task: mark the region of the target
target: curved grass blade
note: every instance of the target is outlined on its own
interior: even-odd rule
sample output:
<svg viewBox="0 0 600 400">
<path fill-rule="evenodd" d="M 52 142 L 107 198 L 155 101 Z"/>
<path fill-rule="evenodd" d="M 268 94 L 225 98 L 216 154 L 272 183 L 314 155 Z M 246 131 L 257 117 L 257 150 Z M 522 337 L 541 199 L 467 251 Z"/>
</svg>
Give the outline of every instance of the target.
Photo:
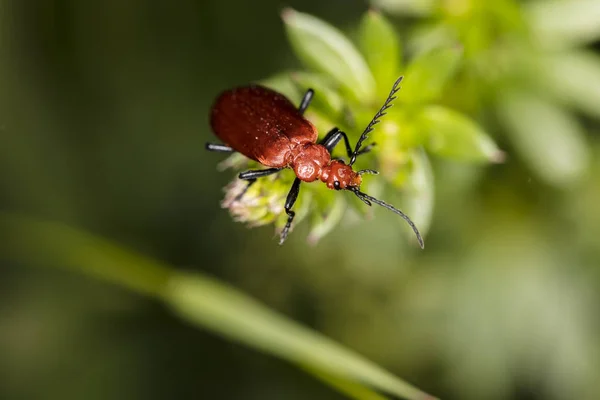
<svg viewBox="0 0 600 400">
<path fill-rule="evenodd" d="M 152 296 L 162 301 L 185 321 L 229 339 L 259 350 L 285 359 L 311 371 L 319 371 L 319 377 L 339 389 L 340 385 L 357 388 L 362 387 L 361 393 L 369 393 L 367 386 L 407 399 L 433 399 L 431 397 L 342 345 L 279 314 L 230 286 L 198 273 L 183 272 L 162 263 L 127 250 L 109 241 L 59 223 L 41 221 L 31 218 L 0 213 L 0 228 L 12 234 L 1 244 L 3 254 L 18 262 L 66 267 L 76 270 L 89 276 L 116 284 L 138 293 Z"/>
</svg>

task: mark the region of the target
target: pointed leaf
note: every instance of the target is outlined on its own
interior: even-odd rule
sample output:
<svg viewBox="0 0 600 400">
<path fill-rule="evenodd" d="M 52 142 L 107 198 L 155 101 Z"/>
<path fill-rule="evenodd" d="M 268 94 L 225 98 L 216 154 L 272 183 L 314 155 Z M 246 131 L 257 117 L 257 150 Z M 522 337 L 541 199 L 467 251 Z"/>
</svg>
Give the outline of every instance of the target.
<svg viewBox="0 0 600 400">
<path fill-rule="evenodd" d="M 364 14 L 361 24 L 359 33 L 360 41 L 360 48 L 371 70 L 377 81 L 377 95 L 384 98 L 389 92 L 391 84 L 398 78 L 399 67 L 401 58 L 401 47 L 398 36 L 390 22 L 380 13 L 372 10 L 371 10 Z"/>
<path fill-rule="evenodd" d="M 464 161 L 483 162 L 501 162 L 504 156 L 495 143 L 483 130 L 479 125 L 461 113 L 441 106 L 428 106 L 423 109 L 417 117 L 418 123 L 422 130 L 423 138 L 423 143 L 427 150 L 434 154 L 447 158 Z"/>
<path fill-rule="evenodd" d="M 459 66 L 462 55 L 462 49 L 458 47 L 440 48 L 421 54 L 408 65 L 399 95 L 399 100 L 411 104 L 428 102 L 436 99 L 440 97 L 444 89 L 457 70 Z"/>
<path fill-rule="evenodd" d="M 305 370 L 332 387 L 336 389 L 341 393 L 345 394 L 352 398 L 359 400 L 387 400 L 387 398 L 380 395 L 374 391 L 364 386 L 348 380 L 340 378 L 334 375 L 327 373 L 315 368 L 306 367 Z"/>
<path fill-rule="evenodd" d="M 406 195 L 403 204 L 405 204 L 406 211 L 418 228 L 422 236 L 425 236 L 429 229 L 433 215 L 434 203 L 434 194 L 435 188 L 433 172 L 431 165 L 426 153 L 423 149 L 414 149 L 411 153 L 411 170 L 409 178 L 406 185 Z M 407 231 L 414 239 L 413 231 Z"/>
<path fill-rule="evenodd" d="M 590 155 L 584 134 L 575 117 L 563 109 L 543 99 L 527 93 L 516 91 L 506 91 L 498 101 L 498 110 L 500 119 L 505 125 L 515 147 L 534 172 L 549 184 L 560 187 L 566 187 L 578 180 L 587 170 L 590 160 Z"/>
<path fill-rule="evenodd" d="M 542 88 L 550 91 L 557 101 L 574 106 L 593 117 L 600 118 L 600 57 L 595 53 L 583 51 L 573 51 L 567 53 L 549 56 L 539 63 L 535 77 L 540 80 Z"/>
<path fill-rule="evenodd" d="M 326 73 L 346 89 L 356 101 L 368 103 L 375 97 L 375 80 L 364 59 L 347 37 L 337 29 L 325 22 L 309 14 L 301 13 L 291 9 L 285 9 L 282 15 L 286 28 L 287 35 L 298 58 L 315 71 Z"/>
<path fill-rule="evenodd" d="M 539 1 L 526 3 L 526 14 L 540 42 L 549 47 L 563 47 L 578 44 L 590 43 L 600 39 L 600 2 L 596 0 L 549 0 Z"/>
<path fill-rule="evenodd" d="M 188 321 L 216 332 L 230 339 L 302 365 L 307 365 L 341 379 L 363 383 L 404 398 L 415 399 L 424 399 L 430 397 L 358 355 L 331 340 L 292 321 L 270 310 L 253 299 L 219 282 L 194 274 L 179 273 L 174 275 L 165 294 L 166 302 L 172 306 L 174 311 Z"/>
</svg>

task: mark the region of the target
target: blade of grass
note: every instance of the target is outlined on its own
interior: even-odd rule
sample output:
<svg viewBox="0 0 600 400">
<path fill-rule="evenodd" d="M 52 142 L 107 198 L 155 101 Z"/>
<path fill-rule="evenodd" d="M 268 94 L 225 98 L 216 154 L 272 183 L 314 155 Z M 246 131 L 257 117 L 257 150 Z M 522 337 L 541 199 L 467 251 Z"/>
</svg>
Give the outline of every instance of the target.
<svg viewBox="0 0 600 400">
<path fill-rule="evenodd" d="M 387 398 L 366 387 L 344 379 L 342 379 L 317 369 L 310 367 L 300 366 L 306 371 L 325 383 L 330 386 L 349 397 L 359 400 L 386 400 Z"/>
<path fill-rule="evenodd" d="M 231 287 L 201 274 L 179 271 L 169 266 L 125 249 L 109 241 L 59 223 L 41 221 L 26 217 L 0 213 L 0 228 L 11 233 L 2 244 L 2 254 L 19 262 L 68 267 L 95 278 L 105 280 L 139 293 L 152 296 L 165 302 L 175 313 L 188 322 L 245 345 L 282 358 L 321 373 L 333 378 L 338 386 L 362 388 L 367 393 L 366 385 L 408 399 L 433 399 L 426 394 L 349 349 L 318 333 L 307 328 L 269 309 L 255 300 Z"/>
</svg>

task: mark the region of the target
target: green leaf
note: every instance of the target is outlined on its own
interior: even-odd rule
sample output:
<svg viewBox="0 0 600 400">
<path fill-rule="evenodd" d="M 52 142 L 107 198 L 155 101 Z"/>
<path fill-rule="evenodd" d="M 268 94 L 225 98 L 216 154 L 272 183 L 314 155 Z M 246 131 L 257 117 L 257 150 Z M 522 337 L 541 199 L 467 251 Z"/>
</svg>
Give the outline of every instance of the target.
<svg viewBox="0 0 600 400">
<path fill-rule="evenodd" d="M 357 101 L 364 103 L 369 103 L 373 100 L 375 93 L 375 80 L 364 59 L 347 37 L 334 27 L 316 17 L 289 9 L 285 9 L 282 15 L 286 27 L 286 31 L 291 44 L 298 58 L 315 71 L 325 73 L 340 84 Z"/>
<path fill-rule="evenodd" d="M 371 0 L 371 3 L 377 8 L 383 9 L 391 13 L 412 16 L 426 16 L 432 14 L 440 3 L 440 0 Z"/>
<path fill-rule="evenodd" d="M 416 27 L 411 31 L 406 48 L 407 53 L 415 56 L 432 51 L 437 48 L 440 48 L 450 46 L 456 43 L 456 34 L 450 25 L 436 22 L 426 22 Z"/>
<path fill-rule="evenodd" d="M 506 90 L 498 100 L 498 111 L 500 119 L 505 125 L 515 147 L 530 167 L 538 176 L 549 184 L 559 187 L 567 187 L 577 181 L 586 171 L 590 162 L 590 155 L 584 134 L 575 117 L 562 108 L 541 98 L 528 93 Z"/>
<path fill-rule="evenodd" d="M 19 262 L 68 267 L 95 278 L 105 280 L 133 291 L 163 300 L 173 311 L 185 321 L 229 339 L 297 364 L 339 390 L 341 386 L 352 389 L 354 398 L 369 398 L 362 395 L 370 392 L 367 388 L 359 389 L 364 385 L 408 399 L 433 399 L 428 395 L 422 392 L 351 350 L 316 332 L 304 327 L 290 319 L 269 309 L 252 298 L 225 284 L 198 273 L 184 272 L 128 250 L 106 240 L 61 224 L 43 221 L 7 214 L 0 214 L 0 228 L 12 235 L 0 243 L 3 255 Z"/>
<path fill-rule="evenodd" d="M 459 112 L 440 106 L 427 106 L 419 113 L 417 120 L 423 136 L 423 143 L 427 150 L 442 157 L 464 161 L 483 162 L 501 162 L 504 158 L 504 154 L 478 124 Z"/>
<path fill-rule="evenodd" d="M 302 94 L 292 80 L 291 77 L 292 72 L 283 72 L 270 77 L 259 81 L 258 83 L 262 85 L 278 92 L 282 94 L 295 104 L 301 102 Z"/>
<path fill-rule="evenodd" d="M 173 307 L 174 311 L 188 321 L 216 332 L 228 338 L 302 365 L 308 365 L 339 379 L 361 382 L 405 398 L 420 399 L 428 396 L 365 359 L 325 337 L 275 313 L 251 298 L 219 282 L 194 274 L 178 273 L 173 276 L 165 295 L 166 302 Z"/>
<path fill-rule="evenodd" d="M 537 73 L 534 77 L 540 81 L 541 88 L 549 91 L 561 103 L 573 106 L 593 117 L 600 118 L 600 57 L 595 53 L 584 51 L 574 51 L 566 53 L 554 54 L 544 59 L 536 69 Z"/>
<path fill-rule="evenodd" d="M 441 96 L 444 89 L 457 70 L 459 66 L 462 55 L 462 50 L 459 46 L 449 48 L 438 48 L 426 53 L 421 54 L 408 65 L 399 95 L 399 99 L 405 103 L 416 104 L 429 102 L 437 99 Z"/>
<path fill-rule="evenodd" d="M 342 219 L 345 213 L 347 206 L 345 199 L 336 192 L 329 190 L 325 193 L 314 196 L 319 199 L 315 201 L 317 209 L 313 210 L 313 214 L 311 220 L 311 229 L 307 239 L 308 243 L 315 245 L 322 238 L 334 229 Z"/>
<path fill-rule="evenodd" d="M 377 81 L 377 93 L 379 97 L 385 98 L 389 91 L 392 83 L 398 78 L 398 74 L 401 57 L 401 45 L 398 39 L 398 36 L 390 22 L 380 13 L 371 9 L 363 16 L 359 33 L 361 53 L 365 56 L 367 62 Z"/>
<path fill-rule="evenodd" d="M 303 72 L 296 72 L 291 75 L 292 81 L 304 92 L 311 87 L 315 92 L 310 108 L 310 110 L 317 110 L 328 116 L 329 118 L 336 119 L 341 117 L 345 106 L 344 100 L 331 84 L 331 79 L 322 75 L 318 74 Z"/>
<path fill-rule="evenodd" d="M 600 2 L 596 0 L 547 0 L 543 1 L 539 0 L 525 4 L 526 15 L 539 41 L 546 46 L 554 48 L 590 43 L 600 39 Z"/>
<path fill-rule="evenodd" d="M 434 205 L 434 196 L 435 188 L 433 172 L 430 162 L 426 153 L 423 149 L 414 149 L 410 154 L 411 171 L 406 184 L 406 193 L 403 203 L 408 214 L 418 228 L 422 236 L 425 236 L 429 229 L 433 215 Z M 414 233 L 410 231 L 411 238 L 414 238 Z"/>
<path fill-rule="evenodd" d="M 305 370 L 332 387 L 354 399 L 361 400 L 387 400 L 386 398 L 364 386 L 345 379 L 340 378 L 334 375 L 327 373 L 315 368 L 306 367 Z"/>
</svg>

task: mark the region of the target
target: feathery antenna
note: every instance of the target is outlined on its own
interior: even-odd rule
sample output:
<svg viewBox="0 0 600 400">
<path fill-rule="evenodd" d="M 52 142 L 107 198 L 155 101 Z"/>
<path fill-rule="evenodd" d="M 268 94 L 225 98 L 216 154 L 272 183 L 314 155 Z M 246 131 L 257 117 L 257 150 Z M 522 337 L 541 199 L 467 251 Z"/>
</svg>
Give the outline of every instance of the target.
<svg viewBox="0 0 600 400">
<path fill-rule="evenodd" d="M 378 175 L 379 173 L 378 171 L 371 169 L 365 169 L 357 171 L 357 174 L 360 175 L 367 174 Z"/>
<path fill-rule="evenodd" d="M 369 133 L 373 131 L 375 125 L 381 121 L 378 120 L 386 114 L 386 110 L 392 106 L 392 101 L 396 99 L 396 93 L 400 90 L 399 86 L 404 76 L 400 76 L 396 81 L 393 86 L 385 102 L 378 112 L 375 115 L 362 134 L 357 143 L 349 163 L 350 166 L 352 166 L 356 160 L 363 142 L 367 137 Z"/>
</svg>

